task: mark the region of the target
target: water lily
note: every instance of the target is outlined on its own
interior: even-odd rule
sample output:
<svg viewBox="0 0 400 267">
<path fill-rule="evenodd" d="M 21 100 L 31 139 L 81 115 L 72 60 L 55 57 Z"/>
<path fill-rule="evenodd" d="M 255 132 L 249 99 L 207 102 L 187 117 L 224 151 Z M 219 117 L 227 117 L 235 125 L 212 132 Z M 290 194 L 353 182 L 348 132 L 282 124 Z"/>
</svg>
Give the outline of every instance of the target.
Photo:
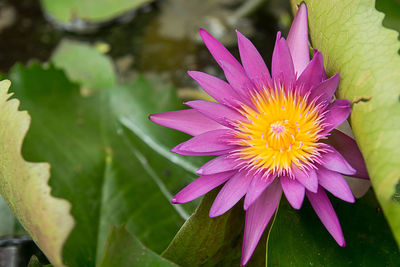
<svg viewBox="0 0 400 267">
<path fill-rule="evenodd" d="M 368 178 L 364 161 L 355 141 L 345 134 L 335 129 L 347 119 L 351 111 L 350 101 L 343 99 L 334 99 L 334 95 L 339 83 L 339 73 L 328 78 L 324 70 L 322 54 L 315 49 L 311 61 L 309 56 L 307 12 L 304 2 L 299 8 L 286 41 L 278 31 L 272 59 L 271 74 L 262 58 L 252 43 L 237 31 L 241 64 L 229 53 L 227 49 L 206 31 L 201 29 L 200 34 L 205 44 L 224 72 L 228 83 L 205 73 L 191 71 L 187 72 L 216 102 L 199 100 L 186 102 L 191 109 L 154 114 L 149 117 L 155 123 L 184 132 L 194 137 L 170 150 L 175 153 L 188 156 L 202 156 L 217 155 L 196 172 L 201 176 L 184 188 L 172 199 L 172 203 L 184 203 L 200 197 L 216 187 L 223 185 L 210 210 L 209 217 L 215 217 L 225 213 L 244 197 L 244 207 L 246 211 L 245 226 L 241 265 L 247 264 L 268 223 L 275 212 L 283 192 L 291 206 L 299 210 L 306 195 L 323 224 L 339 245 L 344 246 L 345 242 L 339 221 L 325 190 L 346 202 L 355 202 L 354 197 L 342 174 L 362 178 Z"/>
</svg>

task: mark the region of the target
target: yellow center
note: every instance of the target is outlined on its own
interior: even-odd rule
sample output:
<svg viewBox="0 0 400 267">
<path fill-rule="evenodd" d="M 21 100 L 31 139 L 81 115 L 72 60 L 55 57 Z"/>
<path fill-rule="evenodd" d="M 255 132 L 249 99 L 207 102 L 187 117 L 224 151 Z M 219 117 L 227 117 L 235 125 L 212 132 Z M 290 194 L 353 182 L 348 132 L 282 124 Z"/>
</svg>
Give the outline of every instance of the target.
<svg viewBox="0 0 400 267">
<path fill-rule="evenodd" d="M 253 169 L 261 169 L 267 172 L 279 175 L 291 175 L 291 167 L 292 163 L 301 169 L 307 166 L 313 166 L 314 159 L 320 155 L 318 141 L 322 130 L 321 121 L 321 111 L 316 107 L 314 103 L 308 103 L 307 99 L 293 92 L 287 93 L 282 89 L 266 89 L 261 92 L 254 94 L 252 98 L 253 108 L 246 106 L 242 107 L 241 113 L 247 118 L 248 122 L 237 122 L 237 132 L 235 136 L 235 144 L 240 146 L 236 153 L 244 162 L 249 167 Z"/>
</svg>

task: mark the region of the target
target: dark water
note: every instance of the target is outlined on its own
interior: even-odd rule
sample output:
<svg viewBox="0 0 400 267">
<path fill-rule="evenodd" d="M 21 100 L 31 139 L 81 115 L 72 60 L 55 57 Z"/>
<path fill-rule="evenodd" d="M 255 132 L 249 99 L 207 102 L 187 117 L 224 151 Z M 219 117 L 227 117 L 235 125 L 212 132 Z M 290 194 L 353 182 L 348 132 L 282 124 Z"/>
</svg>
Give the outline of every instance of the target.
<svg viewBox="0 0 400 267">
<path fill-rule="evenodd" d="M 221 73 L 216 67 L 204 45 L 200 42 L 197 30 L 200 27 L 222 28 L 224 32 L 216 36 L 237 56 L 236 40 L 234 30 L 238 29 L 253 41 L 269 65 L 276 32 L 280 30 L 286 33 L 290 16 L 289 3 L 285 1 L 261 1 L 257 8 L 240 16 L 241 7 L 245 1 L 232 0 L 208 1 L 199 0 L 193 1 L 175 0 L 157 1 L 136 11 L 128 12 L 120 18 L 97 25 L 96 29 L 82 34 L 66 30 L 48 21 L 42 11 L 38 0 L 5 0 L 0 2 L 0 10 L 6 10 L 6 15 L 0 14 L 0 58 L 0 72 L 6 73 L 17 62 L 27 63 L 31 60 L 47 61 L 60 40 L 64 38 L 86 41 L 92 43 L 104 42 L 110 46 L 109 54 L 123 70 L 128 69 L 139 72 L 150 72 L 165 76 L 173 82 L 177 87 L 190 87 L 195 85 L 186 75 L 186 70 L 201 70 L 217 75 Z M 13 19 L 7 19 L 11 25 L 1 27 L 2 21 L 6 16 L 10 17 L 10 13 L 14 14 Z M 227 21 L 238 16 L 240 17 L 228 23 Z"/>
</svg>

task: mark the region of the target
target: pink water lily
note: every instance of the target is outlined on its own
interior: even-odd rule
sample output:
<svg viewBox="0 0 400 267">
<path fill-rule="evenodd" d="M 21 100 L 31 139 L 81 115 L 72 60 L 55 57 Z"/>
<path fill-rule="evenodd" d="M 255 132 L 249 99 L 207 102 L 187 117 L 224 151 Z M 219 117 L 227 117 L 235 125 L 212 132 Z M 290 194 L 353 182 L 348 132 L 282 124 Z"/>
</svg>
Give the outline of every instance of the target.
<svg viewBox="0 0 400 267">
<path fill-rule="evenodd" d="M 187 72 L 216 102 L 197 100 L 186 103 L 191 109 L 154 114 L 149 117 L 155 123 L 184 132 L 194 137 L 170 150 L 175 153 L 188 156 L 218 156 L 199 168 L 197 173 L 201 176 L 184 188 L 172 199 L 172 203 L 184 203 L 200 197 L 216 187 L 223 185 L 210 210 L 209 217 L 215 217 L 225 213 L 244 197 L 244 207 L 246 211 L 245 226 L 241 264 L 246 265 L 254 251 L 281 198 L 282 191 L 293 208 L 300 209 L 305 195 L 323 224 L 339 245 L 344 247 L 345 243 L 339 220 L 324 190 L 347 202 L 355 202 L 354 197 L 342 174 L 367 179 L 368 175 L 362 156 L 355 141 L 343 133 L 335 129 L 347 119 L 351 111 L 350 102 L 344 99 L 334 99 L 334 94 L 339 83 L 339 73 L 328 78 L 324 70 L 322 54 L 315 49 L 311 61 L 309 56 L 307 12 L 306 6 L 303 2 L 300 6 L 286 40 L 278 32 L 272 59 L 271 75 L 262 58 L 252 43 L 237 31 L 241 64 L 229 53 L 227 49 L 206 31 L 201 29 L 200 34 L 205 44 L 224 72 L 228 83 L 205 73 L 191 71 Z"/>
</svg>

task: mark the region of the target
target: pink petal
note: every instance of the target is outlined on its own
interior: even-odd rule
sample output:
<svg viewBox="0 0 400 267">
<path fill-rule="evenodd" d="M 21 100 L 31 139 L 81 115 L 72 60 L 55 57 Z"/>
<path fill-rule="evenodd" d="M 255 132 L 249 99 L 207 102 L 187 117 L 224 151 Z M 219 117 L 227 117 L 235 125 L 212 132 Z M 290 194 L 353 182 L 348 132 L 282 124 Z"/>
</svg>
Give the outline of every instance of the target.
<svg viewBox="0 0 400 267">
<path fill-rule="evenodd" d="M 216 173 L 224 172 L 226 171 L 238 169 L 238 163 L 236 159 L 236 158 L 229 157 L 229 155 L 223 155 L 209 161 L 201 167 L 198 169 L 196 173 L 200 175 L 208 175 Z"/>
<path fill-rule="evenodd" d="M 293 63 L 288 46 L 285 39 L 281 37 L 280 31 L 278 32 L 272 58 L 272 78 L 275 80 L 283 79 L 282 82 L 286 89 L 290 88 L 295 80 L 295 75 Z"/>
<path fill-rule="evenodd" d="M 281 187 L 276 178 L 275 180 L 261 195 L 249 208 L 246 213 L 245 226 L 242 251 L 241 265 L 243 266 L 247 264 L 251 257 L 264 231 L 275 211 L 279 203 L 282 191 Z"/>
<path fill-rule="evenodd" d="M 301 170 L 294 164 L 292 164 L 292 169 L 295 179 L 299 182 L 305 187 L 309 190 L 313 192 L 317 192 L 318 188 L 318 179 L 315 171 L 311 169 L 311 170 L 304 171 L 306 170 Z"/>
<path fill-rule="evenodd" d="M 341 227 L 339 221 L 330 201 L 322 187 L 319 188 L 317 193 L 313 193 L 309 191 L 306 191 L 307 196 L 313 208 L 323 224 L 328 231 L 340 246 L 345 247 L 345 242 Z"/>
<path fill-rule="evenodd" d="M 246 118 L 238 112 L 231 108 L 225 105 L 218 103 L 208 101 L 200 100 L 191 101 L 184 103 L 191 107 L 199 112 L 205 116 L 217 122 L 222 125 L 229 127 L 232 127 L 232 122 L 239 121 L 246 121 Z"/>
<path fill-rule="evenodd" d="M 214 121 L 206 117 L 197 111 L 192 109 L 183 110 L 173 111 L 161 113 L 151 114 L 148 118 L 153 122 L 163 126 L 181 131 L 193 136 L 201 134 L 208 131 L 219 129 L 224 129 L 225 127 Z"/>
<path fill-rule="evenodd" d="M 305 187 L 297 181 L 296 180 L 289 177 L 283 176 L 284 177 L 280 177 L 280 180 L 283 191 L 286 197 L 286 198 L 293 208 L 298 209 L 300 209 L 304 199 L 305 191 Z"/>
<path fill-rule="evenodd" d="M 184 188 L 176 195 L 172 198 L 171 202 L 175 204 L 179 204 L 188 202 L 193 200 L 207 193 L 213 189 L 220 185 L 226 181 L 235 174 L 235 171 L 230 171 L 211 175 L 207 175 L 201 176 Z"/>
<path fill-rule="evenodd" d="M 238 43 L 241 60 L 246 73 L 250 80 L 255 84 L 257 88 L 262 88 L 268 85 L 272 85 L 271 77 L 267 67 L 263 59 L 255 47 L 249 39 L 248 39 L 238 31 L 236 31 L 238 39 Z"/>
<path fill-rule="evenodd" d="M 247 174 L 249 172 L 243 171 L 241 172 L 237 172 L 223 187 L 219 193 L 214 201 L 209 213 L 209 217 L 214 217 L 222 215 L 232 207 L 244 196 L 251 181 L 252 177 Z"/>
<path fill-rule="evenodd" d="M 325 116 L 325 122 L 331 125 L 327 127 L 326 127 L 324 131 L 329 132 L 344 122 L 348 117 L 350 115 L 351 109 L 350 101 L 346 99 L 337 99 L 329 105 L 327 109 L 328 111 L 326 115 Z"/>
<path fill-rule="evenodd" d="M 326 75 L 325 72 L 323 64 L 323 59 L 322 54 L 318 51 L 316 51 L 312 60 L 311 61 L 304 70 L 299 77 L 296 83 L 296 86 L 301 86 L 301 91 L 303 95 L 315 86 L 319 85 L 323 80 Z"/>
<path fill-rule="evenodd" d="M 235 68 L 244 72 L 243 68 L 240 64 L 223 45 L 204 29 L 199 29 L 200 36 L 210 52 L 219 65 L 221 60 L 222 61 L 226 62 L 231 65 Z"/>
<path fill-rule="evenodd" d="M 232 65 L 227 62 L 223 61 L 219 62 L 223 69 L 225 74 L 226 78 L 233 89 L 240 95 L 242 100 L 247 104 L 252 102 L 246 101 L 249 97 L 249 93 L 255 89 L 255 87 L 251 80 L 250 80 L 246 74 L 246 73 L 241 70 L 236 68 Z"/>
<path fill-rule="evenodd" d="M 171 152 L 182 155 L 191 156 L 219 155 L 220 155 L 235 147 L 228 144 L 227 143 L 225 138 L 231 134 L 231 130 L 220 129 L 207 132 L 196 136 L 192 138 L 187 141 L 180 144 L 171 150 Z"/>
<path fill-rule="evenodd" d="M 344 179 L 342 175 L 336 172 L 328 170 L 321 166 L 318 170 L 317 175 L 319 180 L 319 184 L 335 196 L 345 201 L 352 203 L 356 202 L 355 201 L 354 197 L 348 185 L 346 180 Z"/>
<path fill-rule="evenodd" d="M 270 175 L 265 175 L 261 173 L 254 176 L 247 190 L 247 192 L 244 203 L 244 209 L 247 210 L 258 198 L 265 189 L 273 182 L 275 177 Z"/>
<path fill-rule="evenodd" d="M 305 3 L 301 3 L 294 19 L 287 38 L 288 46 L 290 50 L 293 59 L 294 69 L 298 77 L 303 71 L 309 62 L 308 32 L 307 12 L 307 8 Z"/>
<path fill-rule="evenodd" d="M 342 155 L 351 166 L 356 169 L 356 173 L 351 176 L 360 178 L 369 179 L 369 176 L 366 167 L 364 159 L 361 153 L 355 140 L 343 133 L 335 129 L 334 129 L 328 139 L 328 142 L 336 148 L 338 152 Z"/>
<path fill-rule="evenodd" d="M 356 171 L 345 159 L 336 149 L 329 145 L 327 145 L 328 149 L 332 151 L 326 153 L 326 154 L 322 155 L 321 161 L 321 165 L 329 170 L 335 171 L 344 174 L 349 175 L 353 175 L 357 172 Z"/>
<path fill-rule="evenodd" d="M 329 102 L 333 99 L 334 94 L 339 84 L 340 80 L 340 76 L 338 73 L 324 81 L 316 87 L 312 89 L 310 96 L 310 99 L 318 98 L 318 103 L 326 101 Z"/>
<path fill-rule="evenodd" d="M 208 74 L 196 71 L 188 71 L 188 74 L 212 97 L 220 103 L 234 106 L 238 106 L 238 100 L 240 100 L 240 96 L 236 93 L 228 83 Z"/>
</svg>

